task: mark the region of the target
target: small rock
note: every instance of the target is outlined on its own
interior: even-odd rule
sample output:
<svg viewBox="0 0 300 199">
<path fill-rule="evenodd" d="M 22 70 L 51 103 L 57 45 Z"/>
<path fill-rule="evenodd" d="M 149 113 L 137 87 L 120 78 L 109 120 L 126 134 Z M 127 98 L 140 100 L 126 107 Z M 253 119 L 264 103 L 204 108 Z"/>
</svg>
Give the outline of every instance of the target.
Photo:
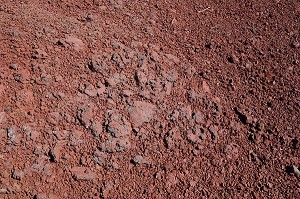
<svg viewBox="0 0 300 199">
<path fill-rule="evenodd" d="M 112 136 L 116 138 L 128 136 L 129 135 L 131 131 L 131 127 L 129 122 L 126 119 L 126 118 L 119 114 L 112 114 L 110 118 L 108 126 L 107 125 L 107 130 L 111 135 Z"/>
<path fill-rule="evenodd" d="M 74 48 L 75 51 L 80 51 L 85 49 L 85 45 L 82 40 L 79 39 L 73 36 L 69 35 L 67 35 L 65 39 L 66 43 L 67 43 L 73 48 Z"/>
<path fill-rule="evenodd" d="M 233 54 L 231 55 L 228 57 L 227 56 L 227 60 L 231 63 L 239 63 L 239 60 L 236 55 Z"/>
<path fill-rule="evenodd" d="M 205 93 L 211 94 L 211 92 L 209 86 L 206 81 L 203 80 L 202 83 L 202 88 Z"/>
<path fill-rule="evenodd" d="M 129 97 L 133 95 L 133 92 L 129 90 L 122 90 L 121 95 L 125 97 Z"/>
<path fill-rule="evenodd" d="M 202 124 L 204 121 L 204 117 L 205 117 L 203 113 L 199 111 L 197 111 L 197 112 L 193 114 L 193 118 L 197 124 Z"/>
<path fill-rule="evenodd" d="M 4 123 L 6 119 L 6 113 L 4 112 L 0 112 L 0 124 Z"/>
<path fill-rule="evenodd" d="M 50 152 L 51 153 L 49 153 L 51 157 L 54 162 L 59 162 L 59 161 L 61 157 L 61 152 L 63 145 L 62 143 L 57 143 Z"/>
<path fill-rule="evenodd" d="M 145 164 L 149 162 L 149 161 L 140 155 L 138 155 L 136 156 L 132 159 L 132 162 L 135 164 Z"/>
<path fill-rule="evenodd" d="M 96 97 L 98 92 L 93 85 L 89 84 L 87 85 L 86 86 L 84 92 L 85 94 L 91 97 Z"/>
<path fill-rule="evenodd" d="M 107 74 L 108 76 L 109 68 L 104 62 L 101 56 L 97 56 L 95 55 L 93 56 L 92 56 L 88 64 L 88 68 L 93 72 L 96 72 L 106 76 Z"/>
<path fill-rule="evenodd" d="M 12 175 L 12 178 L 17 180 L 21 180 L 25 175 L 23 171 L 15 170 L 14 171 Z"/>
<path fill-rule="evenodd" d="M 99 165 L 101 166 L 105 165 L 107 156 L 104 152 L 98 151 L 96 151 L 93 155 L 93 159 L 94 163 Z"/>
<path fill-rule="evenodd" d="M 13 127 L 8 128 L 7 133 L 7 135 L 10 141 L 16 144 L 19 144 L 21 141 L 22 135 L 18 133 L 17 134 L 16 127 L 11 126 Z"/>
<path fill-rule="evenodd" d="M 300 46 L 300 42 L 293 42 L 292 45 L 294 48 L 299 48 Z"/>
<path fill-rule="evenodd" d="M 10 68 L 14 70 L 18 70 L 18 64 L 15 63 L 13 64 L 8 68 Z"/>
<path fill-rule="evenodd" d="M 175 82 L 178 78 L 178 73 L 176 71 L 172 70 L 173 71 L 168 71 L 166 75 L 166 79 L 170 82 Z"/>
<path fill-rule="evenodd" d="M 78 181 L 91 181 L 95 179 L 96 178 L 96 174 L 94 172 L 90 171 L 90 169 L 86 167 L 74 167 L 70 169 L 70 170 L 72 174 L 74 179 Z"/>
<path fill-rule="evenodd" d="M 103 95 L 106 91 L 106 87 L 104 86 L 102 87 L 101 87 L 97 89 L 97 93 L 99 96 Z"/>
<path fill-rule="evenodd" d="M 190 130 L 189 130 L 187 134 L 187 137 L 188 141 L 189 141 L 193 143 L 197 143 L 199 141 L 199 137 L 196 135 Z"/>
<path fill-rule="evenodd" d="M 166 94 L 166 95 L 170 95 L 172 90 L 173 83 L 171 82 L 166 81 L 164 86 Z"/>
<path fill-rule="evenodd" d="M 18 70 L 17 72 L 13 74 L 15 80 L 19 82 L 25 84 L 23 83 L 28 83 L 30 79 L 31 74 L 29 70 L 27 69 L 21 69 L 23 70 Z"/>
<path fill-rule="evenodd" d="M 208 129 L 211 134 L 211 137 L 214 143 L 216 143 L 218 139 L 218 131 L 217 127 L 212 125 L 213 126 L 208 127 L 210 128 Z"/>
<path fill-rule="evenodd" d="M 101 134 L 103 130 L 102 130 L 103 128 L 102 123 L 96 120 L 97 121 L 93 121 L 91 124 L 90 128 L 92 133 L 95 137 L 99 137 Z"/>
<path fill-rule="evenodd" d="M 180 114 L 178 110 L 174 110 L 171 115 L 170 118 L 171 121 L 175 121 L 178 120 L 179 114 Z"/>
<path fill-rule="evenodd" d="M 3 188 L 0 189 L 0 194 L 8 194 L 9 191 L 7 190 L 9 189 Z"/>
<path fill-rule="evenodd" d="M 85 107 L 79 110 L 78 111 L 77 116 L 80 122 L 85 128 L 89 128 L 91 124 L 91 118 L 92 120 L 94 113 L 93 115 L 93 111 L 94 105 L 92 104 L 90 104 L 90 106 Z"/>
<path fill-rule="evenodd" d="M 300 173 L 299 169 L 295 166 L 294 165 L 292 166 L 294 174 L 298 177 L 300 177 Z"/>
<path fill-rule="evenodd" d="M 147 102 L 141 101 L 135 101 L 132 106 L 129 107 L 128 110 L 130 118 L 131 121 L 133 125 L 138 127 L 142 125 L 143 123 L 150 122 L 151 119 L 153 118 L 156 111 L 156 106 Z"/>
<path fill-rule="evenodd" d="M 196 69 L 192 66 L 191 65 L 187 66 L 187 68 L 185 69 L 185 73 L 188 78 L 191 78 L 193 76 L 196 71 Z"/>
<path fill-rule="evenodd" d="M 35 51 L 34 49 L 33 56 L 31 56 L 35 59 L 47 59 L 48 55 L 45 51 L 40 49 L 36 49 Z"/>
<path fill-rule="evenodd" d="M 49 113 L 47 118 L 47 122 L 51 124 L 56 125 L 61 121 L 62 117 L 60 113 L 58 112 L 53 112 Z"/>
<path fill-rule="evenodd" d="M 125 137 L 119 138 L 109 137 L 107 141 L 106 139 L 106 142 L 102 143 L 100 149 L 101 147 L 101 150 L 109 153 L 120 152 L 122 152 L 128 150 L 131 146 L 131 145 L 129 137 Z"/>
<path fill-rule="evenodd" d="M 139 71 L 137 71 L 135 75 L 135 78 L 139 86 L 144 86 L 147 81 L 147 77 L 146 76 L 143 72 Z"/>
<path fill-rule="evenodd" d="M 180 63 L 180 59 L 174 55 L 170 54 L 166 54 L 165 56 L 171 61 L 175 63 L 175 64 L 179 64 Z"/>
</svg>

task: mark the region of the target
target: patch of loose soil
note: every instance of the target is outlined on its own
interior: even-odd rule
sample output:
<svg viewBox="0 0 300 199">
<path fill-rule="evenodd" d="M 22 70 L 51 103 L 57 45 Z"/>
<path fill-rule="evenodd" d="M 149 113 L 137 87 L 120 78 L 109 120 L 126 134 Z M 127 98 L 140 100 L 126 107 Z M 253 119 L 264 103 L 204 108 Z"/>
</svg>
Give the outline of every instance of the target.
<svg viewBox="0 0 300 199">
<path fill-rule="evenodd" d="M 0 189 L 0 198 L 219 198 L 300 198 L 300 155 L 299 135 L 300 83 L 299 52 L 300 4 L 297 0 L 229 1 L 218 0 L 188 1 L 134 1 L 118 0 L 10 1 L 6 0 L 0 4 Z"/>
</svg>

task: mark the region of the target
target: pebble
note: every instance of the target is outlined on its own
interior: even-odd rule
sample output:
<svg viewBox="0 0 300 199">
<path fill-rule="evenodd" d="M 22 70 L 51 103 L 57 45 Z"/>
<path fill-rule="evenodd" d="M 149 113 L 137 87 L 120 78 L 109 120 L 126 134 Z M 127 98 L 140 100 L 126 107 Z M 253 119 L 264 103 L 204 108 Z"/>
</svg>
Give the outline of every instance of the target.
<svg viewBox="0 0 300 199">
<path fill-rule="evenodd" d="M 104 154 L 106 153 L 99 151 L 95 151 L 97 152 L 94 152 L 93 156 L 93 160 L 95 164 L 97 164 L 101 166 L 105 165 L 107 156 L 107 154 Z"/>
</svg>

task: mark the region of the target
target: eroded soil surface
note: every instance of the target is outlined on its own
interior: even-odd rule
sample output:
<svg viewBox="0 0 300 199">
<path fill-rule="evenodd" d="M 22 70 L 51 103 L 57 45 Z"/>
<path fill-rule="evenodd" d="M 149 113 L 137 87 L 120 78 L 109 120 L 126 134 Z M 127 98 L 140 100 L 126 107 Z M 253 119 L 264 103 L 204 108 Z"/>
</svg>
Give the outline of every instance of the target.
<svg viewBox="0 0 300 199">
<path fill-rule="evenodd" d="M 300 3 L 296 0 L 227 1 L 221 0 L 184 1 L 174 0 L 147 1 L 143 0 L 51 0 L 32 0 L 16 1 L 2 0 L 0 7 L 0 198 L 34 198 L 38 199 L 73 198 L 300 198 L 300 134 L 299 129 L 300 125 L 300 54 Z"/>
</svg>

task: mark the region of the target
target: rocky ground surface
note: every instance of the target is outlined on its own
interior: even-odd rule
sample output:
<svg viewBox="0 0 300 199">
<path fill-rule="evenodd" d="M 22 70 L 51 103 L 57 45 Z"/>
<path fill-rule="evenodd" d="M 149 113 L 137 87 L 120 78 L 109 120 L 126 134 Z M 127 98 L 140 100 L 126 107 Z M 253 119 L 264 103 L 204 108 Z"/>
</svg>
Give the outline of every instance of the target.
<svg viewBox="0 0 300 199">
<path fill-rule="evenodd" d="M 0 198 L 34 198 L 38 199 L 73 198 L 300 198 L 300 149 L 299 138 L 300 80 L 300 3 L 296 0 L 229 1 L 219 0 L 190 1 L 168 0 L 153 1 L 145 0 L 55 0 L 51 1 L 39 0 L 10 1 L 5 0 L 0 3 L 0 185 Z"/>
</svg>

